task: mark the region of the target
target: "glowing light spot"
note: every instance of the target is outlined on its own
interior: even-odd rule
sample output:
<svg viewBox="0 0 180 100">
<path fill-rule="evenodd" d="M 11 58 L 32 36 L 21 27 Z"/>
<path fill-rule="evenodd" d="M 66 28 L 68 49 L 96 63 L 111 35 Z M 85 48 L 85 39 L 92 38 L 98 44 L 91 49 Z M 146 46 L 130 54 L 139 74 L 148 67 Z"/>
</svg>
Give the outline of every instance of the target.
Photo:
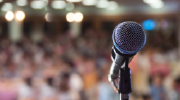
<svg viewBox="0 0 180 100">
<path fill-rule="evenodd" d="M 10 3 L 6 3 L 2 6 L 1 10 L 4 11 L 12 11 L 13 9 L 13 5 Z"/>
<path fill-rule="evenodd" d="M 82 3 L 83 5 L 88 6 L 92 6 L 96 5 L 97 1 L 98 0 L 83 0 Z"/>
<path fill-rule="evenodd" d="M 14 15 L 12 11 L 8 11 L 5 16 L 5 17 L 7 21 L 12 21 L 14 17 Z"/>
<path fill-rule="evenodd" d="M 75 21 L 77 22 L 81 22 L 83 19 L 83 14 L 79 12 L 75 13 Z"/>
<path fill-rule="evenodd" d="M 118 3 L 117 3 L 114 1 L 109 1 L 109 4 L 107 8 L 109 10 L 116 10 L 118 7 Z"/>
<path fill-rule="evenodd" d="M 46 21 L 48 22 L 52 22 L 52 14 L 51 13 L 47 13 L 45 16 Z"/>
<path fill-rule="evenodd" d="M 31 2 L 30 6 L 34 9 L 42 9 L 46 6 L 46 2 L 41 0 L 42 1 L 35 1 L 35 0 Z"/>
<path fill-rule="evenodd" d="M 144 29 L 149 31 L 154 30 L 156 25 L 154 20 L 148 19 L 149 20 L 145 20 L 143 23 L 143 27 Z"/>
<path fill-rule="evenodd" d="M 25 16 L 25 13 L 22 11 L 17 11 L 16 14 L 16 18 L 19 22 L 20 21 L 24 20 Z"/>
<path fill-rule="evenodd" d="M 67 21 L 69 22 L 73 22 L 75 19 L 75 14 L 70 12 L 70 14 L 69 12 L 66 16 Z"/>
<path fill-rule="evenodd" d="M 18 6 L 26 6 L 27 4 L 27 0 L 17 0 L 16 3 Z"/>
<path fill-rule="evenodd" d="M 83 0 L 67 0 L 65 1 L 72 2 L 81 2 Z"/>
<path fill-rule="evenodd" d="M 100 0 L 96 5 L 97 8 L 107 8 L 109 3 L 107 0 Z"/>
<path fill-rule="evenodd" d="M 64 1 L 59 1 L 61 0 L 57 1 L 53 1 L 51 5 L 53 7 L 51 8 L 58 9 L 62 9 L 66 7 L 66 2 Z"/>
</svg>

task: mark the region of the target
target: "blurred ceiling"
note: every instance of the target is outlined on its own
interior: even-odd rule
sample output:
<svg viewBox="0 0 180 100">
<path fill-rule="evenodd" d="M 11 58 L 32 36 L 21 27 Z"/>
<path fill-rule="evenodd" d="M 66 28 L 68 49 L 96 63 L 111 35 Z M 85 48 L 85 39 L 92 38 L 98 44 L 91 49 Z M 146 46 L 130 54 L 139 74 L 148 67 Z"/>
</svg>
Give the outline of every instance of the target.
<svg viewBox="0 0 180 100">
<path fill-rule="evenodd" d="M 75 8 L 75 9 L 71 11 L 68 11 L 64 9 L 53 9 L 51 6 L 52 1 L 55 1 L 53 0 L 48 0 L 48 6 L 43 9 L 38 10 L 36 9 L 32 9 L 30 6 L 30 2 L 34 0 L 28 0 L 28 5 L 27 5 L 24 7 L 16 7 L 17 9 L 22 10 L 28 15 L 43 15 L 47 13 L 48 12 L 50 12 L 57 15 L 64 15 L 68 13 L 69 12 L 75 12 L 79 11 L 81 12 L 85 15 L 100 15 L 115 15 L 132 14 L 175 14 L 180 12 L 179 6 L 180 4 L 180 0 L 162 0 L 164 4 L 165 5 L 161 8 L 156 9 L 151 7 L 147 4 L 142 1 L 144 0 L 107 0 L 110 1 L 116 1 L 118 4 L 118 8 L 114 10 L 110 10 L 110 11 L 106 9 L 102 8 L 98 8 L 94 6 L 85 6 L 81 3 L 83 2 L 75 3 L 74 2 Z M 0 8 L 2 7 L 4 3 L 10 2 L 15 4 L 15 1 L 17 0 L 2 0 L 4 1 L 0 3 Z M 0 13 L 0 15 L 5 15 L 3 14 L 7 13 L 1 10 Z"/>
</svg>

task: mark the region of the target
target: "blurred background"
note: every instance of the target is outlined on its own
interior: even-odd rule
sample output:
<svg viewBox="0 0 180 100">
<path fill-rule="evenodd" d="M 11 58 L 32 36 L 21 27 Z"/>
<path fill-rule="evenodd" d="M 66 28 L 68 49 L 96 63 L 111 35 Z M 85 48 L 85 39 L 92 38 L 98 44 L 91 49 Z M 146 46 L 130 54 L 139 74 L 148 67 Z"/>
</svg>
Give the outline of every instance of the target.
<svg viewBox="0 0 180 100">
<path fill-rule="evenodd" d="M 112 33 L 115 26 L 124 21 L 134 21 L 140 23 L 143 27 L 147 36 L 147 41 L 145 46 L 140 52 L 139 51 L 128 66 L 131 68 L 132 84 L 133 91 L 130 95 L 130 100 L 180 100 L 180 32 L 180 0 L 0 0 L 0 100 L 119 100 L 119 94 L 114 91 L 113 88 L 108 80 L 108 74 L 112 62 L 110 57 L 112 45 Z"/>
</svg>

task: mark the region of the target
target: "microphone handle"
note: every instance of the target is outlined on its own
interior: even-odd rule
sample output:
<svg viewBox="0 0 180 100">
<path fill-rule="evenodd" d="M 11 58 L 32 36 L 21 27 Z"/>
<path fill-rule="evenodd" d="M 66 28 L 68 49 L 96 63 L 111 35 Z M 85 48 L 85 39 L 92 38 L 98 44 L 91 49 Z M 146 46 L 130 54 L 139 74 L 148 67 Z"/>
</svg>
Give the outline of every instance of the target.
<svg viewBox="0 0 180 100">
<path fill-rule="evenodd" d="M 120 100 L 129 100 L 129 93 L 132 92 L 131 83 L 131 76 L 130 72 L 131 74 L 130 69 L 128 66 L 129 60 L 129 58 L 125 58 L 125 68 L 122 68 L 118 71 L 120 71 L 119 84 L 119 91 L 118 91 L 120 94 Z"/>
</svg>

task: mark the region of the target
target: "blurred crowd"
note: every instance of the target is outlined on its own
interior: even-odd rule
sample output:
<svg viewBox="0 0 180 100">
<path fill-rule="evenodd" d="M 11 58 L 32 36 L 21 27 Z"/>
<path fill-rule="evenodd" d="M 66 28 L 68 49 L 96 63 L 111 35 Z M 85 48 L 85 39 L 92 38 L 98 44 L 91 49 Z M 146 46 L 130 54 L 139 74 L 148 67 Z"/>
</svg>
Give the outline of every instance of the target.
<svg viewBox="0 0 180 100">
<path fill-rule="evenodd" d="M 70 31 L 54 36 L 55 37 L 44 36 L 41 40 L 34 42 L 28 37 L 23 37 L 19 42 L 15 43 L 11 42 L 8 38 L 2 38 L 0 41 L 0 100 L 119 100 L 119 94 L 114 91 L 113 88 L 108 80 L 108 75 L 110 67 L 112 62 L 110 56 L 112 45 L 111 34 L 104 31 L 96 31 L 91 29 L 87 29 L 84 33 L 76 38 L 73 38 Z M 130 96 L 130 100 L 180 100 L 179 94 L 180 94 L 180 71 L 177 52 L 177 48 L 172 48 L 169 50 L 165 50 L 165 51 L 157 46 L 153 47 L 149 47 L 147 43 L 143 50 L 136 55 L 129 65 L 131 69 L 132 79 L 132 86 L 133 90 Z"/>
</svg>

